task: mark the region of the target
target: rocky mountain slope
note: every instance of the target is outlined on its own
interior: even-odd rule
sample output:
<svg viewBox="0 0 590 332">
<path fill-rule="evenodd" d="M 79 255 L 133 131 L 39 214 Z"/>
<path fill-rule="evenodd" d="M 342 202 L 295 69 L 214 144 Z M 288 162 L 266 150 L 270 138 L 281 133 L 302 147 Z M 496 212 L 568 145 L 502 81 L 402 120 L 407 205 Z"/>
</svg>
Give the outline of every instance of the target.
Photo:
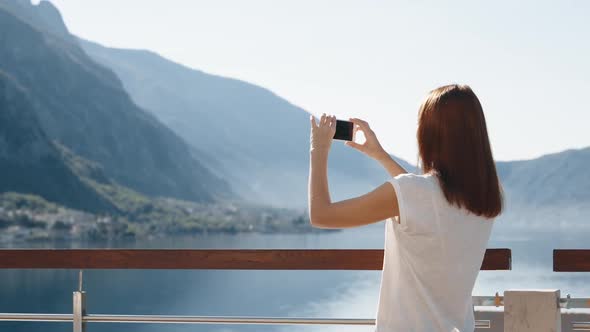
<svg viewBox="0 0 590 332">
<path fill-rule="evenodd" d="M 43 2 L 39 5 L 24 5 L 25 1 L 2 1 L 0 7 L 0 70 L 3 74 L 2 80 L 22 88 L 28 102 L 27 106 L 35 115 L 39 129 L 48 140 L 62 146 L 82 159 L 98 164 L 108 179 L 120 185 L 150 196 L 163 196 L 196 201 L 210 201 L 220 197 L 232 197 L 230 185 L 203 166 L 202 160 L 207 158 L 191 147 L 153 116 L 136 105 L 129 97 L 116 75 L 106 68 L 94 62 L 78 45 L 77 40 L 69 34 L 57 10 L 49 2 Z M 6 100 L 2 108 L 15 107 Z M 17 116 L 22 113 L 18 108 L 13 115 Z"/>
</svg>

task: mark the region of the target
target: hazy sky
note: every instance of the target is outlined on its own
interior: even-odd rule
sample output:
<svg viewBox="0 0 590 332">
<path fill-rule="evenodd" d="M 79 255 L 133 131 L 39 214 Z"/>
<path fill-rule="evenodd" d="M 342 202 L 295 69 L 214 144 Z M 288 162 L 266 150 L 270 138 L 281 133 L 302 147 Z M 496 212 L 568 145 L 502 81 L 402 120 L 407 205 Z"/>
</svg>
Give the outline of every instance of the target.
<svg viewBox="0 0 590 332">
<path fill-rule="evenodd" d="M 426 92 L 440 85 L 456 82 L 470 84 L 483 103 L 495 157 L 501 160 L 530 158 L 566 149 L 590 146 L 590 18 L 590 1 L 411 1 L 245 0 L 227 1 L 165 0 L 52 0 L 61 11 L 69 31 L 84 38 L 114 47 L 149 49 L 177 62 L 214 74 L 237 78 L 263 86 L 314 114 L 332 113 L 341 118 L 353 116 L 367 119 L 388 151 L 416 163 L 415 135 L 417 109 Z"/>
</svg>

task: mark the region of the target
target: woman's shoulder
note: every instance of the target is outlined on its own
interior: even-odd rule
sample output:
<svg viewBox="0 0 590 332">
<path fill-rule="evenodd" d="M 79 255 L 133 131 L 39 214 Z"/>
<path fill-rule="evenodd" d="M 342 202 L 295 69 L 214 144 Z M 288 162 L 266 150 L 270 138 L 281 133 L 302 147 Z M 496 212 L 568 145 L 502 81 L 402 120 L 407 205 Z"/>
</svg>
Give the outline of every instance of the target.
<svg viewBox="0 0 590 332">
<path fill-rule="evenodd" d="M 436 176 L 430 173 L 423 174 L 413 173 L 404 173 L 393 177 L 390 181 L 394 186 L 398 190 L 407 192 L 409 191 L 422 193 L 431 192 L 437 190 L 437 183 Z"/>
<path fill-rule="evenodd" d="M 436 177 L 434 174 L 430 173 L 424 173 L 426 174 L 418 173 L 404 173 L 396 176 L 392 179 L 404 183 L 408 183 L 423 184 L 428 185 L 436 181 Z"/>
</svg>

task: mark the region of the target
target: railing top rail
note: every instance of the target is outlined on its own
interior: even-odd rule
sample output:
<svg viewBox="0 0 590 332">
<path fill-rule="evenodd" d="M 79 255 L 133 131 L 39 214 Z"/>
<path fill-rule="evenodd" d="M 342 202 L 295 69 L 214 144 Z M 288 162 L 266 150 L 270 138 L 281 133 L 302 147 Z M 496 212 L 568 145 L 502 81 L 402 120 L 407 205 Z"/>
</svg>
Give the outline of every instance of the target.
<svg viewBox="0 0 590 332">
<path fill-rule="evenodd" d="M 590 249 L 553 249 L 553 271 L 558 272 L 590 272 Z"/>
<path fill-rule="evenodd" d="M 381 270 L 383 263 L 383 249 L 377 249 L 215 249 L 0 249 L 0 269 L 192 269 L 255 270 Z M 481 268 L 483 270 L 511 270 L 511 249 L 501 248 L 499 249 L 487 249 Z"/>
</svg>

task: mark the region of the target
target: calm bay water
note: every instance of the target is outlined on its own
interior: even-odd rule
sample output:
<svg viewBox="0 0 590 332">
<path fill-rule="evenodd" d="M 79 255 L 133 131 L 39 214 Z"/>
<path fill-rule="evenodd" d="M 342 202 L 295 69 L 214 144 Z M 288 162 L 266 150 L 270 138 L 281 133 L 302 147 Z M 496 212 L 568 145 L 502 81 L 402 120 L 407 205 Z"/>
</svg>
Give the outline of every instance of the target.
<svg viewBox="0 0 590 332">
<path fill-rule="evenodd" d="M 324 317 L 370 318 L 375 317 L 381 271 L 272 271 L 110 270 L 85 270 L 84 275 L 84 288 L 87 293 L 88 313 L 129 314 L 206 315 Z M 500 272 L 482 271 L 474 290 L 474 295 L 489 295 L 511 288 L 557 288 L 576 297 L 590 297 L 590 276 L 586 273 L 551 273 L 551 249 L 556 248 L 578 248 L 589 247 L 584 234 L 572 234 L 556 231 L 543 234 L 528 234 L 524 237 L 508 232 L 493 235 L 489 247 L 510 247 L 513 251 L 513 271 Z M 269 234 L 205 235 L 127 242 L 69 244 L 63 243 L 35 245 L 41 247 L 73 248 L 78 247 L 99 248 L 103 247 L 158 248 L 383 248 L 384 224 L 380 223 L 366 227 L 325 234 Z M 0 270 L 0 312 L 15 312 L 71 313 L 72 292 L 77 288 L 77 270 Z M 116 332 L 121 331 L 212 331 L 220 332 L 241 331 L 372 331 L 370 327 L 282 326 L 195 325 L 127 324 L 94 323 L 88 325 L 88 331 Z M 23 332 L 43 331 L 47 332 L 71 330 L 71 323 L 22 323 L 0 322 L 0 331 Z M 30 243 L 16 247 L 34 247 Z"/>
</svg>

